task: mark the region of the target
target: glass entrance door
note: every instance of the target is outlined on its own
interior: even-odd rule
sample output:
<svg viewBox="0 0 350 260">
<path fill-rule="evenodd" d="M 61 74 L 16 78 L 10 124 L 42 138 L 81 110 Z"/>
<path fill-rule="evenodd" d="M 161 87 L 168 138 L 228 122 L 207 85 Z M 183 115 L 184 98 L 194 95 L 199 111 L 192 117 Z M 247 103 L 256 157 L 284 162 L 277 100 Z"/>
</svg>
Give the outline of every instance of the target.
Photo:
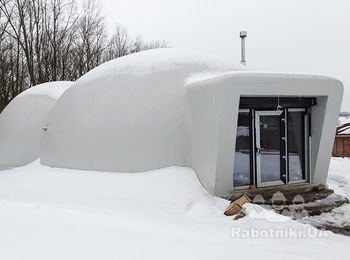
<svg viewBox="0 0 350 260">
<path fill-rule="evenodd" d="M 256 146 L 255 150 L 256 154 L 257 187 L 277 185 L 286 184 L 285 163 L 286 159 L 285 150 L 285 129 L 284 124 L 285 120 L 283 111 L 255 111 Z"/>
<path fill-rule="evenodd" d="M 272 110 L 267 110 L 241 109 L 238 116 L 234 160 L 234 187 L 246 188 L 250 185 L 255 185 L 258 187 L 297 183 L 303 183 L 309 181 L 310 166 L 309 159 L 310 143 L 311 139 L 310 134 L 310 120 L 308 110 L 304 108 L 284 108 L 280 111 Z"/>
</svg>

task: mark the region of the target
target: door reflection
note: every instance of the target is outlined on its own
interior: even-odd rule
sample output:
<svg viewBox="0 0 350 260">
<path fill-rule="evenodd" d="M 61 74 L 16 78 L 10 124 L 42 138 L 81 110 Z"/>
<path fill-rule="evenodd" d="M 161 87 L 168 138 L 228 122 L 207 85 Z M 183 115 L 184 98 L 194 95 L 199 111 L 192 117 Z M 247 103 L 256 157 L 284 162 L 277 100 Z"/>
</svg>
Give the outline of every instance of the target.
<svg viewBox="0 0 350 260">
<path fill-rule="evenodd" d="M 236 144 L 234 166 L 234 186 L 243 186 L 251 184 L 250 156 L 250 112 L 239 112 L 238 119 L 236 139 Z"/>
<path fill-rule="evenodd" d="M 260 156 L 260 167 L 261 181 L 264 182 L 280 181 L 281 177 L 280 154 L 280 119 L 279 115 L 260 115 L 260 124 L 259 128 L 260 132 L 260 154 L 257 156 Z"/>
<path fill-rule="evenodd" d="M 290 111 L 288 114 L 288 149 L 289 167 L 288 165 L 289 173 L 289 181 L 296 181 L 305 179 L 304 172 L 305 144 L 304 123 L 305 111 Z"/>
</svg>

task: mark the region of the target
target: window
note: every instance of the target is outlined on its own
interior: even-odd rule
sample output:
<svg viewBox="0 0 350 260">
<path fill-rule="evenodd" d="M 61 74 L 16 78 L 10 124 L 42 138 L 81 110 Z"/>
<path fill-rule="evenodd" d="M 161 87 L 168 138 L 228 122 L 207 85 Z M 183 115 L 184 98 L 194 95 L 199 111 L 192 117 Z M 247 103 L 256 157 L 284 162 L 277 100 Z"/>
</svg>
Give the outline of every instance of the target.
<svg viewBox="0 0 350 260">
<path fill-rule="evenodd" d="M 288 120 L 287 118 L 288 126 L 288 161 L 289 181 L 299 181 L 305 179 L 305 160 L 306 156 L 305 149 L 306 151 L 305 143 L 306 145 L 305 139 L 306 141 L 305 130 L 305 111 L 297 111 L 289 110 L 288 113 Z"/>
<path fill-rule="evenodd" d="M 251 138 L 250 125 L 251 119 L 249 111 L 246 112 L 239 112 L 238 119 L 236 139 L 235 157 L 234 168 L 234 186 L 245 186 L 251 184 Z"/>
</svg>

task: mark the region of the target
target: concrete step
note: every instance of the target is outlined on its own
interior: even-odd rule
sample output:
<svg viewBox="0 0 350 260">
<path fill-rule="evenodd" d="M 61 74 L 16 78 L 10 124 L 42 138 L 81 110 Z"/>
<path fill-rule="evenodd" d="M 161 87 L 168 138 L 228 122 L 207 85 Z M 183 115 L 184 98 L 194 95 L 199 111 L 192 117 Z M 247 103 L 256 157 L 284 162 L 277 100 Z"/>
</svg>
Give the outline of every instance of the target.
<svg viewBox="0 0 350 260">
<path fill-rule="evenodd" d="M 307 203 L 312 202 L 326 198 L 333 193 L 333 190 L 327 188 L 323 185 L 317 185 L 303 184 L 301 185 L 289 185 L 279 186 L 264 188 L 260 188 L 252 190 L 249 189 L 245 190 L 239 190 L 234 192 L 229 199 L 232 201 L 238 198 L 244 194 L 247 194 L 253 203 L 264 205 L 281 204 L 286 205 Z"/>
<path fill-rule="evenodd" d="M 332 211 L 334 209 L 349 202 L 349 200 L 342 196 L 334 194 L 333 190 L 327 188 L 323 185 L 316 185 L 305 184 L 301 185 L 288 185 L 262 188 L 251 190 L 245 190 L 235 191 L 230 198 L 231 202 L 245 194 L 251 199 L 252 203 L 259 204 L 265 208 L 272 209 L 281 214 L 290 216 L 297 219 L 307 216 L 313 216 Z"/>
<path fill-rule="evenodd" d="M 347 203 L 350 203 L 348 199 L 342 196 L 336 194 L 332 194 L 324 199 L 314 201 L 312 202 L 296 204 L 269 204 L 271 205 L 265 204 L 262 205 L 264 208 L 271 209 L 283 215 L 292 217 L 294 219 L 298 219 L 309 216 L 313 216 L 318 215 L 332 211 L 332 210 L 341 206 Z"/>
</svg>

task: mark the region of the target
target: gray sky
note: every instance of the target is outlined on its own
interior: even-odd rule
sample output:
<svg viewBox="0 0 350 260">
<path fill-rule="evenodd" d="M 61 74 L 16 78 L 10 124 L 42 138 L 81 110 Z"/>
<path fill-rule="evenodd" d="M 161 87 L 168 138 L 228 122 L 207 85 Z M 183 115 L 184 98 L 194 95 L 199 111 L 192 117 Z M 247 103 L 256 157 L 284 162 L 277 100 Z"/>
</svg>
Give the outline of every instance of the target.
<svg viewBox="0 0 350 260">
<path fill-rule="evenodd" d="M 343 111 L 350 111 L 350 0 L 210 0 L 100 0 L 103 6 L 103 11 L 109 28 L 112 29 L 115 23 L 120 23 L 127 27 L 131 35 L 139 34 L 147 41 L 159 39 L 165 40 L 173 47 L 196 49 L 220 55 L 239 63 L 240 49 L 239 30 L 248 30 L 247 47 L 247 69 L 280 72 L 289 72 L 315 74 L 331 76 L 342 80 L 345 86 L 345 93 L 342 107 Z"/>
</svg>

